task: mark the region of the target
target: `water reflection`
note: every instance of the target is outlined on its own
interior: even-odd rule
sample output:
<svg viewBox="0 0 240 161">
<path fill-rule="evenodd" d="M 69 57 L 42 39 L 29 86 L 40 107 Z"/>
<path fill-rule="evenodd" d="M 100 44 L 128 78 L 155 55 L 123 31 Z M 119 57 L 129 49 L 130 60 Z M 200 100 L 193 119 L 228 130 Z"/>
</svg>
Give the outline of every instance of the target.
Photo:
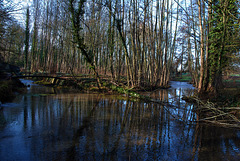
<svg viewBox="0 0 240 161">
<path fill-rule="evenodd" d="M 185 82 L 171 82 L 171 88 L 167 90 L 163 89 L 155 91 L 150 93 L 149 96 L 157 100 L 163 101 L 168 106 L 165 106 L 166 110 L 176 119 L 183 121 L 195 121 L 196 119 L 196 115 L 193 111 L 193 105 L 188 103 L 181 99 L 183 95 L 184 96 L 190 96 L 194 94 L 195 89 L 189 84 Z"/>
<path fill-rule="evenodd" d="M 194 112 L 192 112 L 193 106 L 186 103 L 180 99 L 181 95 L 187 95 L 194 91 L 189 88 L 175 88 L 153 92 L 150 96 L 166 102 L 169 106 L 139 102 L 133 102 L 126 100 L 119 100 L 114 97 L 92 94 L 63 93 L 49 88 L 45 88 L 38 86 L 31 86 L 32 91 L 27 94 L 17 98 L 13 106 L 9 106 L 5 105 L 3 115 L 8 124 L 2 129 L 0 129 L 0 156 L 1 160 L 236 160 L 240 159 L 239 152 L 240 143 L 239 145 L 240 132 L 236 130 L 212 127 L 193 122 L 196 118 Z M 40 95 L 43 93 L 47 93 L 52 95 Z"/>
</svg>

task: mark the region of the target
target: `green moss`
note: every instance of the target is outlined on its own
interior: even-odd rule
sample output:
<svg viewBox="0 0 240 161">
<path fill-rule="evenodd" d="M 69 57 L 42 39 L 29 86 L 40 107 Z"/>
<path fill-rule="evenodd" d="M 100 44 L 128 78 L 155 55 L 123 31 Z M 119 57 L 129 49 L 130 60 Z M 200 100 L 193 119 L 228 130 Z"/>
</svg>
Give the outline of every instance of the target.
<svg viewBox="0 0 240 161">
<path fill-rule="evenodd" d="M 109 84 L 106 82 L 102 82 L 102 86 L 107 86 Z"/>
<path fill-rule="evenodd" d="M 121 94 L 126 94 L 132 98 L 134 99 L 138 99 L 146 101 L 150 101 L 151 100 L 150 97 L 144 96 L 137 93 L 133 91 L 130 90 L 132 89 L 123 88 L 125 87 L 120 87 L 113 85 L 110 87 L 113 91 L 116 91 Z"/>
<path fill-rule="evenodd" d="M 35 82 L 34 83 L 36 84 L 49 86 L 50 85 L 54 85 L 52 83 L 46 80 L 43 79 Z"/>
</svg>

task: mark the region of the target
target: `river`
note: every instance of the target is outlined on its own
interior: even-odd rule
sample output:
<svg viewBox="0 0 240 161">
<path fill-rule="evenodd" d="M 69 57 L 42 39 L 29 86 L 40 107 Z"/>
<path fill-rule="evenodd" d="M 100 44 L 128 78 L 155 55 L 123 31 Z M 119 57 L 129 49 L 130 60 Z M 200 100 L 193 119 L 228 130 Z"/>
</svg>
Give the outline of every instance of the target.
<svg viewBox="0 0 240 161">
<path fill-rule="evenodd" d="M 0 161 L 10 161 L 14 160 L 19 161 L 75 160 L 160 160 L 164 161 L 191 160 L 207 161 L 236 160 L 240 160 L 240 131 L 236 129 L 221 128 L 197 122 L 194 110 L 194 105 L 187 103 L 180 98 L 184 95 L 192 95 L 194 91 L 192 85 L 182 82 L 171 82 L 171 89 L 159 90 L 149 93 L 144 93 L 155 99 L 165 102 L 165 106 L 155 103 L 147 103 L 135 101 L 131 101 L 118 96 L 97 94 L 81 93 L 66 90 L 62 90 L 36 85 L 28 80 L 21 80 L 26 84 L 30 84 L 27 93 L 18 95 L 12 103 L 4 103 L 0 112 Z"/>
</svg>

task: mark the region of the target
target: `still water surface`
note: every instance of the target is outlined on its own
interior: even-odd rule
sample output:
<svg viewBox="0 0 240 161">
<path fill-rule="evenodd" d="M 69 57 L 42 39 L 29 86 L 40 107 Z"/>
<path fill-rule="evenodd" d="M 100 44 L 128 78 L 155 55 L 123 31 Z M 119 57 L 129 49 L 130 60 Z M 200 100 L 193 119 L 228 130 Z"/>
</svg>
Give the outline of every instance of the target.
<svg viewBox="0 0 240 161">
<path fill-rule="evenodd" d="M 0 112 L 0 119 L 7 123 L 0 125 L 0 161 L 15 160 L 31 161 L 60 160 L 160 160 L 164 161 L 191 160 L 207 161 L 236 160 L 240 160 L 240 130 L 221 128 L 198 123 L 194 111 L 194 106 L 180 99 L 184 95 L 192 95 L 195 89 L 189 84 L 182 82 L 171 82 L 172 88 L 165 90 L 160 90 L 147 94 L 157 100 L 165 101 L 165 105 L 151 103 L 137 102 L 121 99 L 118 96 L 69 92 L 41 86 L 37 85 L 32 85 L 28 89 L 28 93 L 18 96 L 13 103 L 2 104 L 3 108 Z M 23 80 L 25 83 L 30 84 L 30 81 Z"/>
</svg>

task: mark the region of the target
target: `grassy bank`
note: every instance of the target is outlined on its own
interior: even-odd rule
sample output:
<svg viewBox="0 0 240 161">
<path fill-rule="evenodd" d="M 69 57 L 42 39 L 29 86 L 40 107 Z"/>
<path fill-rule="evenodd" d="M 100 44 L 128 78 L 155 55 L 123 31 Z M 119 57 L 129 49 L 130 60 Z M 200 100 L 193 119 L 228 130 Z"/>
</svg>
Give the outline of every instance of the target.
<svg viewBox="0 0 240 161">
<path fill-rule="evenodd" d="M 172 80 L 175 81 L 187 82 L 191 82 L 192 81 L 192 77 L 191 77 L 190 73 L 182 73 L 180 76 L 180 74 L 173 77 Z"/>
<path fill-rule="evenodd" d="M 71 79 L 63 79 L 59 81 L 54 79 L 55 78 L 45 78 L 40 80 L 40 79 L 35 82 L 37 84 L 54 87 L 55 88 L 61 88 L 76 89 L 81 91 L 82 92 L 100 93 L 109 94 L 118 94 L 122 95 L 122 94 L 134 100 L 134 99 L 141 100 L 149 101 L 149 98 L 141 95 L 136 92 L 141 91 L 139 88 L 129 88 L 126 86 L 125 85 L 123 80 L 121 83 L 118 83 L 112 82 L 110 78 L 105 78 L 100 81 L 102 81 L 101 84 L 102 85 L 100 89 L 98 87 L 95 78 L 88 77 L 84 76 L 86 77 Z"/>
</svg>

